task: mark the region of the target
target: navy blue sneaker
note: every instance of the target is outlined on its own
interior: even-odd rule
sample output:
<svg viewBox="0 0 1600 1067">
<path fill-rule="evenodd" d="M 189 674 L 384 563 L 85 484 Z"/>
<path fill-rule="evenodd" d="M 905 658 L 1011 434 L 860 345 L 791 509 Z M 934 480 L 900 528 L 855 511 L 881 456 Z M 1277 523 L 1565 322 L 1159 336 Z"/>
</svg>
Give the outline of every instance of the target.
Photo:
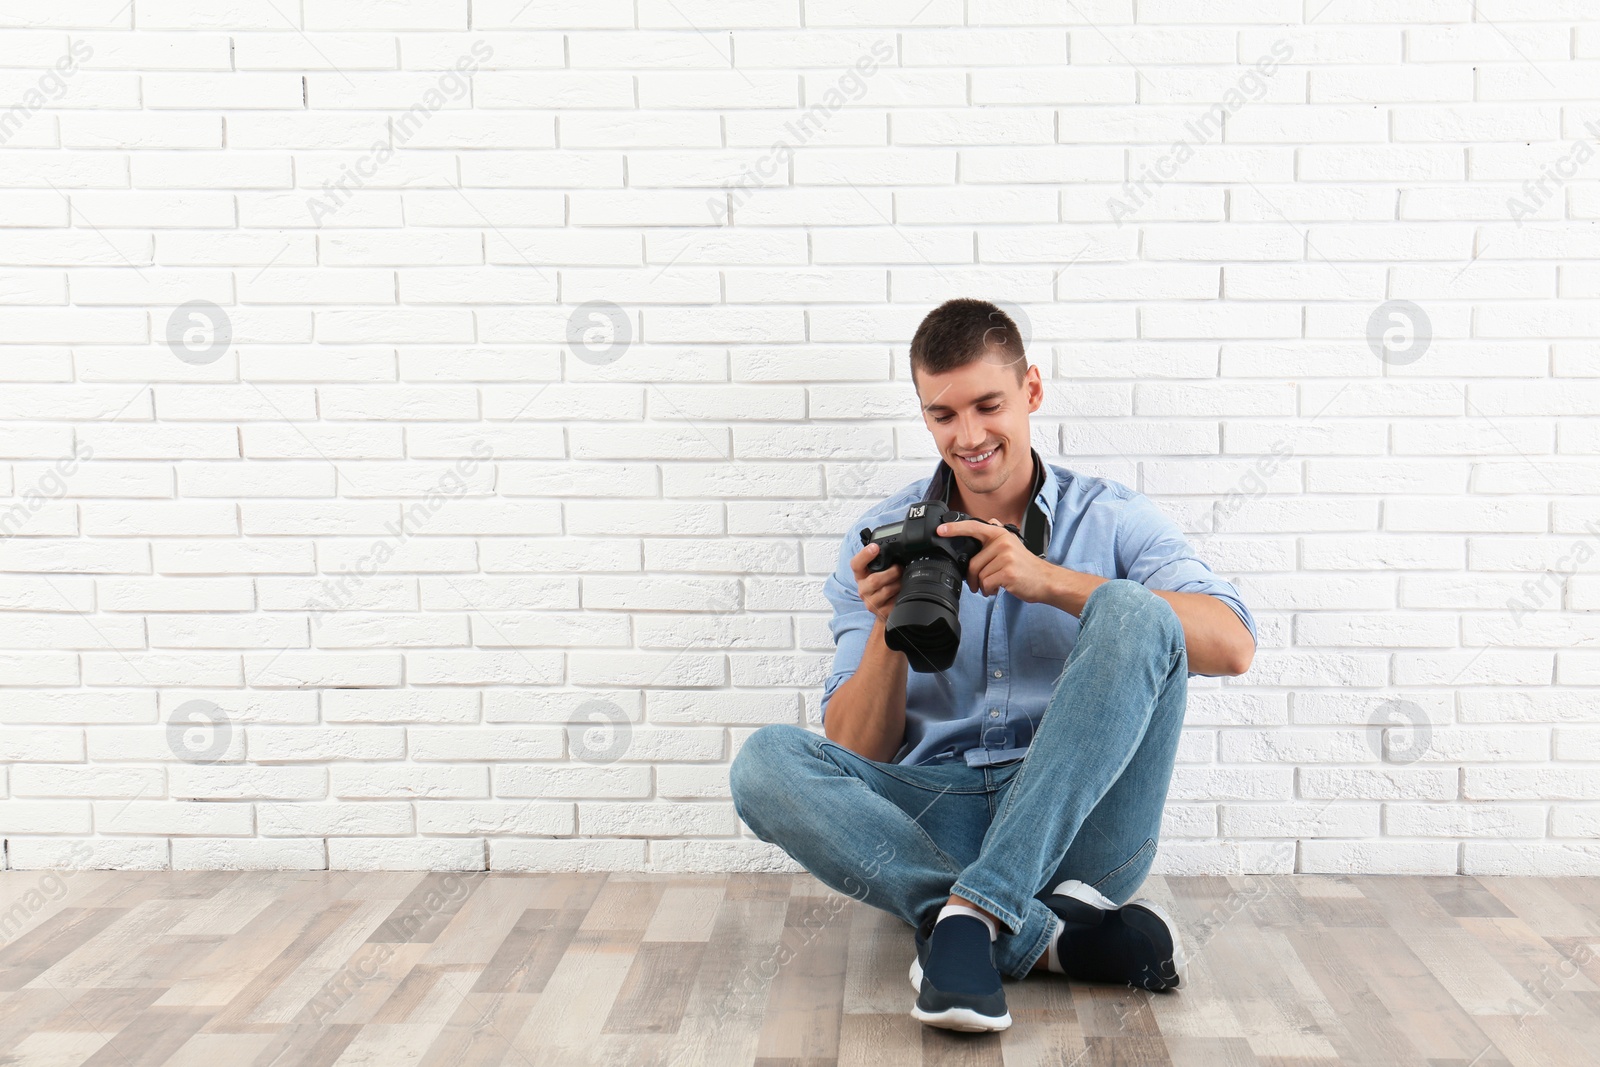
<svg viewBox="0 0 1600 1067">
<path fill-rule="evenodd" d="M 913 963 L 912 975 L 918 994 L 911 1015 L 926 1024 L 947 1029 L 978 1032 L 1002 1030 L 1012 1025 L 986 924 L 970 915 L 953 915 L 932 926 L 931 933 L 917 931 L 918 957 Z"/>
<path fill-rule="evenodd" d="M 1065 925 L 1057 944 L 1059 958 L 1069 978 L 1088 981 L 1124 983 L 1156 992 L 1181 986 L 1186 964 L 1175 921 L 1158 903 L 1142 897 L 1119 906 L 1087 884 L 1073 878 L 1058 885 L 1044 901 Z"/>
</svg>

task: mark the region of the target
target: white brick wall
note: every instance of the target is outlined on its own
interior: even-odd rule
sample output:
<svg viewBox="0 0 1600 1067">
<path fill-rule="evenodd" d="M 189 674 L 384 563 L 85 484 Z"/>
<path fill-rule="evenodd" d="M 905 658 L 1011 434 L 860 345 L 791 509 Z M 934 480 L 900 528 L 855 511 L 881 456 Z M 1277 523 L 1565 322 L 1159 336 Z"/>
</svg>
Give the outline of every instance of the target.
<svg viewBox="0 0 1600 1067">
<path fill-rule="evenodd" d="M 906 381 L 905 344 L 927 309 L 957 294 L 999 299 L 1023 315 L 1048 386 L 1034 441 L 1054 462 L 1140 488 L 1173 515 L 1258 612 L 1262 645 L 1248 676 L 1195 683 L 1156 870 L 1600 874 L 1600 14 L 1578 0 L 1275 0 L 1265 3 L 757 0 L 219 2 L 28 0 L 0 11 L 0 836 L 10 869 L 80 861 L 120 867 L 779 869 L 789 861 L 741 829 L 727 795 L 727 761 L 763 723 L 814 723 L 831 648 L 819 586 L 842 530 L 867 503 L 927 471 L 933 452 Z"/>
</svg>

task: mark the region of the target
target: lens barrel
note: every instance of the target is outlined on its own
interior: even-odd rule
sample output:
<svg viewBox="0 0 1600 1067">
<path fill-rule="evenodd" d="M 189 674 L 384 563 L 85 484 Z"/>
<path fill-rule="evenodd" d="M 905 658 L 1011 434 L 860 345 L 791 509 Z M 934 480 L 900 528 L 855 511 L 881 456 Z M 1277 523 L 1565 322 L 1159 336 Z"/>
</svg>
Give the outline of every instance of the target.
<svg viewBox="0 0 1600 1067">
<path fill-rule="evenodd" d="M 886 624 L 885 642 L 889 648 L 906 654 L 913 670 L 928 673 L 946 670 L 953 664 L 961 640 L 958 609 L 962 578 L 955 563 L 940 557 L 925 557 L 911 560 L 905 568 L 898 597 Z"/>
</svg>

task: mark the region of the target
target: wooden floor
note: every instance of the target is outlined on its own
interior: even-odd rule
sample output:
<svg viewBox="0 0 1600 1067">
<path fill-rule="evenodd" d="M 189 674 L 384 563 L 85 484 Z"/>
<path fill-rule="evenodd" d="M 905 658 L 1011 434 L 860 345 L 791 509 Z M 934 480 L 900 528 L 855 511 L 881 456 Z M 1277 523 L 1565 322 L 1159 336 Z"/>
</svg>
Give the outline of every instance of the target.
<svg viewBox="0 0 1600 1067">
<path fill-rule="evenodd" d="M 889 915 L 834 894 L 807 875 L 724 875 L 123 872 L 0 873 L 0 1065 L 186 1065 L 568 1065 L 826 1064 L 1185 1065 L 1597 1065 L 1600 1053 L 1600 879 L 1365 877 L 1324 876 L 1151 878 L 1140 892 L 1168 905 L 1184 929 L 1191 959 L 1187 986 L 1164 995 L 1043 975 L 1007 984 L 1014 1025 L 1002 1035 L 963 1035 L 928 1029 L 909 1019 L 911 931 Z"/>
</svg>

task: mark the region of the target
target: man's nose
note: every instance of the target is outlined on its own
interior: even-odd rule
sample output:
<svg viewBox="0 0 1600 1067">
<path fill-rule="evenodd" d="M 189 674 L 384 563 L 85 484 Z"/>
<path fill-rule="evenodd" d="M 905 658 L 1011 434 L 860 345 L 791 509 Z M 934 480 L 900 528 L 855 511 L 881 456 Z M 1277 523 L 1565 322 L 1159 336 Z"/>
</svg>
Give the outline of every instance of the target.
<svg viewBox="0 0 1600 1067">
<path fill-rule="evenodd" d="M 979 421 L 969 416 L 958 416 L 956 443 L 957 448 L 964 451 L 978 448 L 986 438 L 986 432 Z"/>
</svg>

